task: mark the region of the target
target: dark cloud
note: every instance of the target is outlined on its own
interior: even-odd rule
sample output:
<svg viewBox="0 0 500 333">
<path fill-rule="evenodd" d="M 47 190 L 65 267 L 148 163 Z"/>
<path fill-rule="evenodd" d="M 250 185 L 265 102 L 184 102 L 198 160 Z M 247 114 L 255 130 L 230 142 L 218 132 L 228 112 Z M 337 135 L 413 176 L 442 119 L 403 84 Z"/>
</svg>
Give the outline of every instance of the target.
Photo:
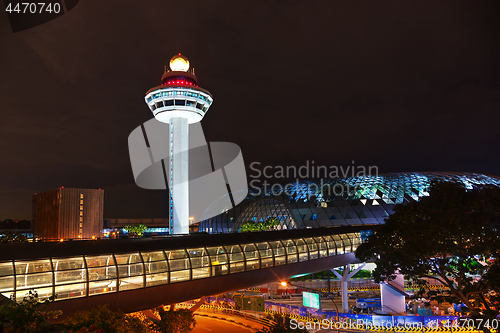
<svg viewBox="0 0 500 333">
<path fill-rule="evenodd" d="M 127 137 L 132 130 L 152 117 L 143 100 L 145 91 L 157 84 L 170 57 L 178 52 L 187 55 L 195 68 L 201 85 L 214 95 L 214 104 L 202 123 L 208 141 L 232 141 L 240 145 L 246 162 L 303 165 L 307 159 L 326 165 L 350 165 L 353 159 L 357 164 L 378 165 L 381 172 L 412 171 L 469 171 L 500 175 L 498 152 L 500 91 L 500 6 L 498 1 L 369 1 L 343 2 L 321 1 L 298 2 L 280 1 L 211 1 L 167 2 L 158 0 L 145 2 L 119 1 L 81 2 L 67 14 L 39 27 L 13 34 L 6 19 L 0 21 L 0 171 L 0 218 L 30 218 L 31 194 L 60 186 L 105 188 L 106 192 L 105 215 L 109 217 L 162 217 L 167 215 L 164 205 L 166 194 L 135 188 L 128 158 Z"/>
</svg>

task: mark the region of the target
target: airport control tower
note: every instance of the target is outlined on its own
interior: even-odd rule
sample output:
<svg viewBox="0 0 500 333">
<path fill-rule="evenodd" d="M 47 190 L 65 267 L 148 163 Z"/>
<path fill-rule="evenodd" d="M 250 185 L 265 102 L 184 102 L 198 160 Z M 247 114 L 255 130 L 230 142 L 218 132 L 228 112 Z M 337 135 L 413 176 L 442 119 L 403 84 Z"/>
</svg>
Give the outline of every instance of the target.
<svg viewBox="0 0 500 333">
<path fill-rule="evenodd" d="M 170 234 L 189 234 L 189 228 L 189 148 L 189 124 L 199 122 L 205 115 L 213 101 L 211 94 L 197 85 L 197 78 L 187 58 L 179 53 L 172 58 L 161 79 L 161 84 L 147 91 L 145 99 L 155 118 L 159 121 L 170 125 L 170 141 L 169 145 L 170 153 L 169 165 L 165 164 L 166 177 L 169 178 Z"/>
</svg>

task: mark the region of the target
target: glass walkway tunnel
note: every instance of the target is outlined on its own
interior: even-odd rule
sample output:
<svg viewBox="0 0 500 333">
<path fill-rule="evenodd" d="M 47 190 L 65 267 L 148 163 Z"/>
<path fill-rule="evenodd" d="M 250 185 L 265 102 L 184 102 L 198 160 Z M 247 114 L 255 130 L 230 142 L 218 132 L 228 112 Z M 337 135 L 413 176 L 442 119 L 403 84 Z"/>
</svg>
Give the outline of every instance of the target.
<svg viewBox="0 0 500 333">
<path fill-rule="evenodd" d="M 163 304 L 169 304 L 209 295 L 227 292 L 287 278 L 293 275 L 325 270 L 354 262 L 355 258 L 353 253 L 361 242 L 361 235 L 373 227 L 364 226 L 247 233 L 219 235 L 194 235 L 174 238 L 80 241 L 38 243 L 0 244 L 0 292 L 3 296 L 21 301 L 30 290 L 36 290 L 40 298 L 56 295 L 52 308 L 63 310 L 63 316 L 99 304 L 109 304 L 110 308 L 118 308 L 126 312 L 148 309 Z"/>
</svg>

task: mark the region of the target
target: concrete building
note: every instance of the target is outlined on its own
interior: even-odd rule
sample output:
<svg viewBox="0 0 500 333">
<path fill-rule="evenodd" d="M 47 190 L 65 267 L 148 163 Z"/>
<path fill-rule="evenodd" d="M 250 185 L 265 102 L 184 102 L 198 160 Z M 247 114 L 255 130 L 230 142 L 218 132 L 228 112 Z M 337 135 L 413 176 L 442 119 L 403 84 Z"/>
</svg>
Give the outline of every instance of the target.
<svg viewBox="0 0 500 333">
<path fill-rule="evenodd" d="M 41 193 L 34 194 L 32 200 L 32 221 L 31 228 L 35 238 L 46 240 L 54 240 L 87 239 L 100 238 L 102 233 L 103 213 L 104 191 L 99 189 L 89 189 L 67 188 L 62 187 Z"/>
</svg>

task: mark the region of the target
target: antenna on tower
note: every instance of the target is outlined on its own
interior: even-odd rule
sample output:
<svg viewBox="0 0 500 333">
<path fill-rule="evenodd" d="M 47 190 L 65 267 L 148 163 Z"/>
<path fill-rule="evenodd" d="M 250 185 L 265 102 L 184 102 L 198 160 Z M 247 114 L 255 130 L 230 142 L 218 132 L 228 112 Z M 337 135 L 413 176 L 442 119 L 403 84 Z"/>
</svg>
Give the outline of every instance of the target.
<svg viewBox="0 0 500 333">
<path fill-rule="evenodd" d="M 164 73 L 166 73 L 167 72 L 166 67 L 166 65 L 164 65 Z"/>
</svg>

